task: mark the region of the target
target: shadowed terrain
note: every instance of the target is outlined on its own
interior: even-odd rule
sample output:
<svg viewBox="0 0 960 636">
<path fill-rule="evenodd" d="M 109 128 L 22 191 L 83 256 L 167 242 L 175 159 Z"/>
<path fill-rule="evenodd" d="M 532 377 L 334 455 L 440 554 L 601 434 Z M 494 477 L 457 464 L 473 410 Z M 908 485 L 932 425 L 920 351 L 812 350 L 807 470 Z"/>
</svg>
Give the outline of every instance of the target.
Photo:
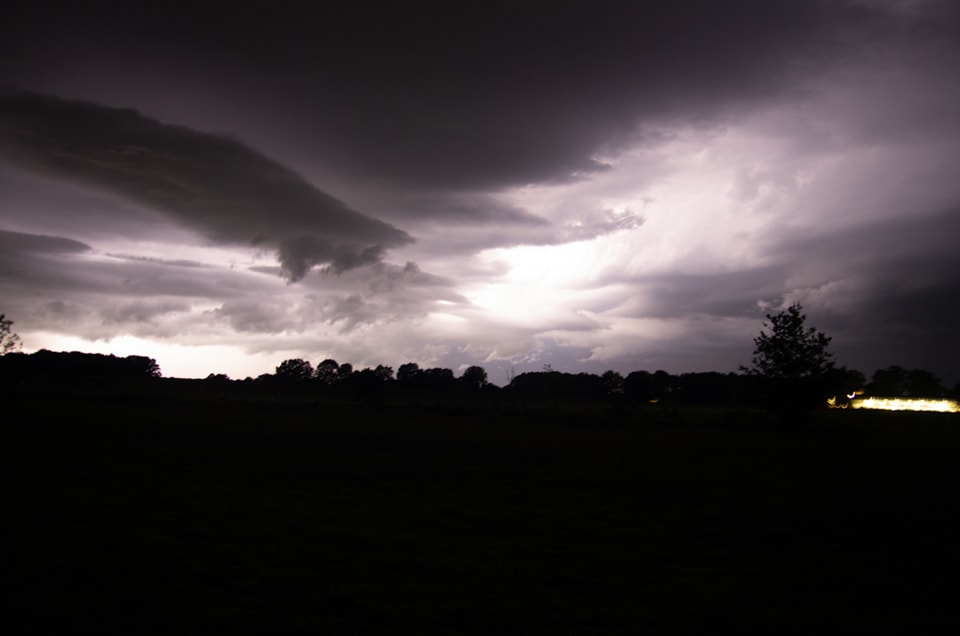
<svg viewBox="0 0 960 636">
<path fill-rule="evenodd" d="M 950 587 L 958 554 L 956 535 L 959 439 L 954 415 L 832 412 L 805 428 L 771 426 L 755 411 L 576 408 L 546 401 L 439 401 L 368 406 L 313 396 L 189 394 L 155 388 L 86 396 L 68 390 L 14 396 L 23 415 L 6 417 L 2 435 L 10 471 L 14 606 L 32 627 L 133 633 L 263 633 L 269 631 L 347 633 L 676 633 L 718 629 L 804 633 L 827 627 L 859 631 L 904 630 L 956 621 Z"/>
</svg>

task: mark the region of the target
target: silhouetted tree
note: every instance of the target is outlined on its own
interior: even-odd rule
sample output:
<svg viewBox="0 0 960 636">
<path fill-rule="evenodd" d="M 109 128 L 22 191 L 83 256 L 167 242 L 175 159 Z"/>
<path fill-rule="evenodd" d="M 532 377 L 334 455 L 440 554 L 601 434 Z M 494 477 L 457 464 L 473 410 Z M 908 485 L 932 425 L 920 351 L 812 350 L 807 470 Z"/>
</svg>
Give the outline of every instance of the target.
<svg viewBox="0 0 960 636">
<path fill-rule="evenodd" d="M 420 369 L 417 363 L 412 362 L 401 364 L 396 373 L 396 378 L 398 382 L 407 383 L 415 380 L 420 373 Z"/>
<path fill-rule="evenodd" d="M 162 374 L 159 366 L 155 359 L 143 356 L 130 355 L 123 359 L 124 375 L 130 377 L 159 378 Z"/>
<path fill-rule="evenodd" d="M 653 383 L 651 374 L 646 371 L 640 370 L 631 372 L 624 378 L 623 387 L 624 394 L 627 399 L 633 402 L 645 403 L 652 399 Z"/>
<path fill-rule="evenodd" d="M 343 363 L 338 366 L 337 374 L 338 382 L 343 381 L 349 378 L 353 373 L 353 368 L 352 364 L 348 363 Z"/>
<path fill-rule="evenodd" d="M 946 392 L 939 378 L 930 372 L 922 369 L 907 370 L 897 365 L 879 369 L 872 376 L 868 389 L 871 395 L 891 397 L 921 397 L 932 398 L 943 397 Z"/>
<path fill-rule="evenodd" d="M 317 381 L 324 385 L 331 385 L 336 383 L 338 379 L 338 375 L 339 365 L 335 359 L 326 359 L 317 364 L 315 371 L 315 377 Z"/>
<path fill-rule="evenodd" d="M 605 392 L 609 395 L 618 395 L 623 393 L 624 377 L 619 373 L 612 370 L 606 370 L 601 377 Z"/>
<path fill-rule="evenodd" d="M 473 391 L 482 389 L 487 383 L 487 373 L 483 367 L 477 366 L 469 366 L 463 373 L 460 379 L 461 385 L 468 390 Z"/>
<path fill-rule="evenodd" d="M 674 377 L 664 370 L 661 369 L 654 372 L 651 379 L 652 398 L 664 401 L 670 397 L 674 391 Z"/>
<path fill-rule="evenodd" d="M 380 365 L 375 369 L 367 368 L 357 371 L 353 371 L 341 380 L 340 384 L 353 392 L 353 397 L 358 401 L 370 405 L 378 405 L 382 403 L 385 393 L 385 389 L 392 376 L 392 369 Z M 390 371 L 389 375 L 386 370 Z"/>
<path fill-rule="evenodd" d="M 13 321 L 6 319 L 5 314 L 0 314 L 0 355 L 4 355 L 10 353 L 20 351 L 22 345 L 19 336 L 12 331 Z"/>
<path fill-rule="evenodd" d="M 940 379 L 931 372 L 921 369 L 914 369 L 908 372 L 908 387 L 910 396 L 920 398 L 938 398 L 943 397 L 946 393 Z"/>
<path fill-rule="evenodd" d="M 875 371 L 868 386 L 869 392 L 873 395 L 889 397 L 905 397 L 908 393 L 908 387 L 907 370 L 897 365 L 893 365 Z"/>
<path fill-rule="evenodd" d="M 418 385 L 429 391 L 440 392 L 447 392 L 452 390 L 456 385 L 456 380 L 452 370 L 445 368 L 430 368 L 422 370 L 418 377 Z"/>
<path fill-rule="evenodd" d="M 513 393 L 525 395 L 548 395 L 553 385 L 549 381 L 551 375 L 560 373 L 551 372 L 524 372 L 514 376 L 509 383 L 508 388 Z"/>
<path fill-rule="evenodd" d="M 559 398 L 601 398 L 605 393 L 603 381 L 601 377 L 594 374 L 583 373 L 571 374 L 551 370 L 542 372 L 530 372 L 519 374 L 512 379 L 508 387 L 510 391 L 517 394 L 549 396 Z M 544 366 L 549 369 L 549 364 Z"/>
<path fill-rule="evenodd" d="M 844 366 L 842 367 L 833 369 L 828 372 L 828 378 L 832 381 L 837 382 L 837 388 L 845 393 L 850 394 L 865 388 L 867 384 L 866 376 L 861 371 L 854 369 L 848 369 Z"/>
<path fill-rule="evenodd" d="M 296 382 L 309 380 L 313 375 L 313 369 L 311 364 L 306 360 L 299 358 L 284 360 L 276 369 L 275 375 L 278 379 L 286 381 Z"/>
<path fill-rule="evenodd" d="M 715 406 L 728 404 L 733 398 L 736 392 L 736 376 L 723 374 L 718 372 L 682 373 L 676 380 L 676 401 L 684 404 L 701 405 L 711 405 Z"/>
<path fill-rule="evenodd" d="M 834 368 L 833 355 L 828 348 L 832 339 L 813 327 L 807 327 L 801 305 L 796 303 L 776 315 L 766 314 L 768 331 L 763 331 L 754 340 L 755 348 L 751 367 L 743 369 L 749 374 L 760 376 L 765 380 L 768 405 L 785 414 L 796 415 L 818 403 L 826 389 L 824 383 L 826 373 Z"/>
<path fill-rule="evenodd" d="M 797 380 L 821 376 L 834 366 L 832 359 L 833 355 L 828 349 L 831 338 L 814 328 L 805 326 L 806 317 L 802 312 L 801 304 L 793 304 L 786 310 L 774 315 L 767 314 L 769 332 L 763 331 L 754 339 L 755 349 L 751 367 L 746 371 L 769 378 L 788 380 Z"/>
</svg>

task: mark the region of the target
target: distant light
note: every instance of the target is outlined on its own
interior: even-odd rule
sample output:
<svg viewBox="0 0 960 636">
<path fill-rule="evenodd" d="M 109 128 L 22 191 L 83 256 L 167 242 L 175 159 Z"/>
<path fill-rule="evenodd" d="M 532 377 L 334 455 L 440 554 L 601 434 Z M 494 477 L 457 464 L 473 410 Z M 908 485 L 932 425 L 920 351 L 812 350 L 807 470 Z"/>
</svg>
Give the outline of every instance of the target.
<svg viewBox="0 0 960 636">
<path fill-rule="evenodd" d="M 850 401 L 850 407 L 857 409 L 873 409 L 899 411 L 903 410 L 912 411 L 943 412 L 960 412 L 960 404 L 953 400 L 947 400 L 895 398 L 864 398 Z"/>
</svg>

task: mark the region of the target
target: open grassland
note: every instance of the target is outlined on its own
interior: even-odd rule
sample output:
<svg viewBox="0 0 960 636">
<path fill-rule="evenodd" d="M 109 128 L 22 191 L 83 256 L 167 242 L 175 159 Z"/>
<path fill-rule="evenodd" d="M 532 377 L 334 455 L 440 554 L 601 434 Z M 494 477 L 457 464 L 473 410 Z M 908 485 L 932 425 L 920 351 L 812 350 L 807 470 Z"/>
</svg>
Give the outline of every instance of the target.
<svg viewBox="0 0 960 636">
<path fill-rule="evenodd" d="M 535 403 L 365 405 L 272 397 L 142 395 L 129 399 L 72 397 L 20 403 L 20 415 L 4 417 L 4 448 L 10 469 L 8 519 L 16 614 L 39 632 L 47 628 L 122 633 L 255 633 L 636 634 L 727 630 L 806 634 L 824 628 L 875 633 L 957 625 L 955 605 L 960 476 L 960 416 L 930 414 L 828 413 L 804 428 L 771 425 L 758 412 L 627 409 Z"/>
</svg>

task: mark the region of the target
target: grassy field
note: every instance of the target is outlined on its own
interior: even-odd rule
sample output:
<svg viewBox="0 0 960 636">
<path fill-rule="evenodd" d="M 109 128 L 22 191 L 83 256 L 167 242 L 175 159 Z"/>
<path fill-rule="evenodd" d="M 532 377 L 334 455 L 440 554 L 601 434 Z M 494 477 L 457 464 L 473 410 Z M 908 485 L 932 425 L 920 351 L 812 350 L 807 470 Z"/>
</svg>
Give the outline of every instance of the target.
<svg viewBox="0 0 960 636">
<path fill-rule="evenodd" d="M 127 634 L 317 632 L 352 634 L 618 634 L 726 631 L 806 634 L 828 627 L 849 632 L 908 632 L 958 624 L 955 609 L 958 551 L 960 416 L 830 412 L 805 428 L 768 425 L 761 414 L 711 411 L 576 409 L 547 404 L 364 406 L 318 400 L 140 397 L 129 400 L 73 397 L 20 404 L 22 415 L 4 417 L 4 445 L 9 473 L 13 606 L 34 632 L 95 631 Z"/>
</svg>

